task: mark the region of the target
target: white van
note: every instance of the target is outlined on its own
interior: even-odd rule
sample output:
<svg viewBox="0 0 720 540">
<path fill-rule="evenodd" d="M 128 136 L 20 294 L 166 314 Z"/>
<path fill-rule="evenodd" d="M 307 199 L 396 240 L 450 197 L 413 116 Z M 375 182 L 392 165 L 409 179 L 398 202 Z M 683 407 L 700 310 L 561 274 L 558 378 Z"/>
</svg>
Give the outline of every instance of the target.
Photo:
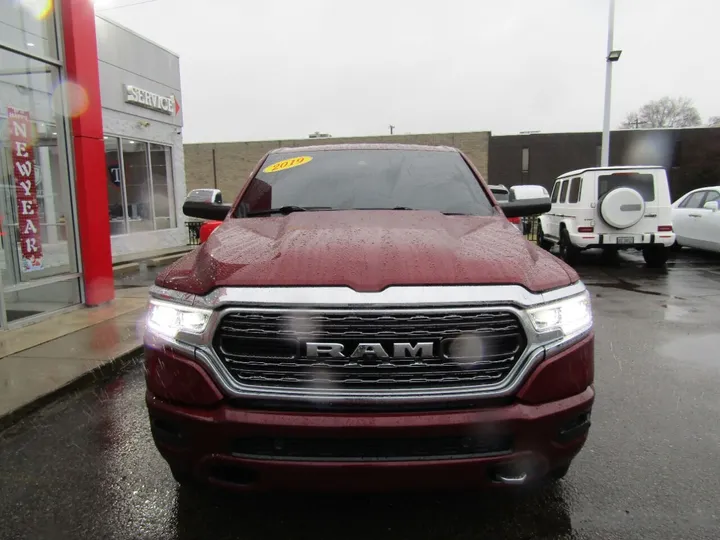
<svg viewBox="0 0 720 540">
<path fill-rule="evenodd" d="M 671 203 L 666 172 L 662 167 L 643 166 L 639 167 L 623 167 L 591 168 L 569 172 L 557 178 L 551 194 L 551 211 L 539 217 L 537 243 L 548 250 L 556 242 L 560 250 L 560 257 L 571 263 L 580 251 L 589 248 L 601 248 L 610 253 L 629 248 L 640 249 L 648 266 L 657 267 L 664 265 L 669 255 L 669 249 L 675 241 L 671 218 Z"/>
</svg>

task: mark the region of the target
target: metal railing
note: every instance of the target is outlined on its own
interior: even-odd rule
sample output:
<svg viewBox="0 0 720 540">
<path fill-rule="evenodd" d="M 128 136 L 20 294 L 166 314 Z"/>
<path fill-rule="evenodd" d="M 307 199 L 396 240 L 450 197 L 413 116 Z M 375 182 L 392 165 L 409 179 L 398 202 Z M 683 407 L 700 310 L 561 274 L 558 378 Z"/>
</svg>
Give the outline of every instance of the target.
<svg viewBox="0 0 720 540">
<path fill-rule="evenodd" d="M 204 222 L 198 221 L 189 221 L 185 224 L 188 231 L 188 245 L 200 245 L 200 229 Z"/>
<path fill-rule="evenodd" d="M 522 219 L 522 231 L 526 239 L 532 242 L 537 242 L 537 236 L 539 220 L 539 215 L 534 216 L 529 216 Z"/>
</svg>

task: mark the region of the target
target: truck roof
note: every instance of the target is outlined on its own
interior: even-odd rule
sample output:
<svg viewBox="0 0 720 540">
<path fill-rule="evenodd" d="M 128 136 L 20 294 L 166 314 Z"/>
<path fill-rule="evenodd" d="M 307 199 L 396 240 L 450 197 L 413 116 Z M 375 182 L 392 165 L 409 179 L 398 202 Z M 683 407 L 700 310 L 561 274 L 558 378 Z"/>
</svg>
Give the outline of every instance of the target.
<svg viewBox="0 0 720 540">
<path fill-rule="evenodd" d="M 428 151 L 451 152 L 459 152 L 456 148 L 445 146 L 417 145 L 411 144 L 380 143 L 353 143 L 349 144 L 334 144 L 312 145 L 300 147 L 283 147 L 272 150 L 270 154 L 278 154 L 302 151 L 326 151 L 349 150 L 417 150 Z"/>
<path fill-rule="evenodd" d="M 583 169 L 580 169 L 564 173 L 558 176 L 557 178 L 561 178 L 569 176 L 579 175 L 585 172 L 596 171 L 633 170 L 664 169 L 662 166 L 613 166 L 611 167 L 591 167 Z"/>
</svg>

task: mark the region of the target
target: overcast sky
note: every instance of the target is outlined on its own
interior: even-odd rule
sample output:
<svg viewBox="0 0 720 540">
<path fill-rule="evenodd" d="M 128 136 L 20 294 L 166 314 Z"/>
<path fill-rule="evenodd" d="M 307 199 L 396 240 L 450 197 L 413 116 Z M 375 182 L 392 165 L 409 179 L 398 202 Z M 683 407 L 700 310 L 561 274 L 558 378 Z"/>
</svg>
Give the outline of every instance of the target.
<svg viewBox="0 0 720 540">
<path fill-rule="evenodd" d="M 144 0 L 95 0 L 98 12 L 180 54 L 186 142 L 202 142 L 302 138 L 317 130 L 339 136 L 386 134 L 390 123 L 396 126 L 396 134 L 490 130 L 498 135 L 536 129 L 543 132 L 601 130 L 602 121 L 608 0 L 330 0 L 152 0 L 119 9 L 106 8 L 137 3 Z M 627 112 L 664 95 L 691 97 L 704 120 L 720 113 L 720 40 L 717 33 L 720 5 L 717 0 L 616 0 L 615 47 L 624 51 L 614 70 L 612 125 L 616 128 Z"/>
</svg>

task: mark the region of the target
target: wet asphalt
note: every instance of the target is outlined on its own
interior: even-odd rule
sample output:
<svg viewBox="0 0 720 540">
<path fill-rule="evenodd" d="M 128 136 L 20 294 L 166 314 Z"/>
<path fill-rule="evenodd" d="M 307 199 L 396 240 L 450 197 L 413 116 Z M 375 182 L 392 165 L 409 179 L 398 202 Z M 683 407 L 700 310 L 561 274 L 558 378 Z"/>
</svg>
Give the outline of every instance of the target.
<svg viewBox="0 0 720 540">
<path fill-rule="evenodd" d="M 464 493 L 401 493 L 364 496 L 294 496 L 238 497 L 232 495 L 199 493 L 179 488 L 152 444 L 143 401 L 144 385 L 140 365 L 108 384 L 70 395 L 0 434 L 0 539 L 266 539 L 481 539 L 492 538 L 517 539 L 718 539 L 720 534 L 720 257 L 685 251 L 660 272 L 646 269 L 638 255 L 625 255 L 610 264 L 589 252 L 576 267 L 592 293 L 596 327 L 596 402 L 589 441 L 564 480 L 536 491 L 511 495 Z"/>
</svg>

